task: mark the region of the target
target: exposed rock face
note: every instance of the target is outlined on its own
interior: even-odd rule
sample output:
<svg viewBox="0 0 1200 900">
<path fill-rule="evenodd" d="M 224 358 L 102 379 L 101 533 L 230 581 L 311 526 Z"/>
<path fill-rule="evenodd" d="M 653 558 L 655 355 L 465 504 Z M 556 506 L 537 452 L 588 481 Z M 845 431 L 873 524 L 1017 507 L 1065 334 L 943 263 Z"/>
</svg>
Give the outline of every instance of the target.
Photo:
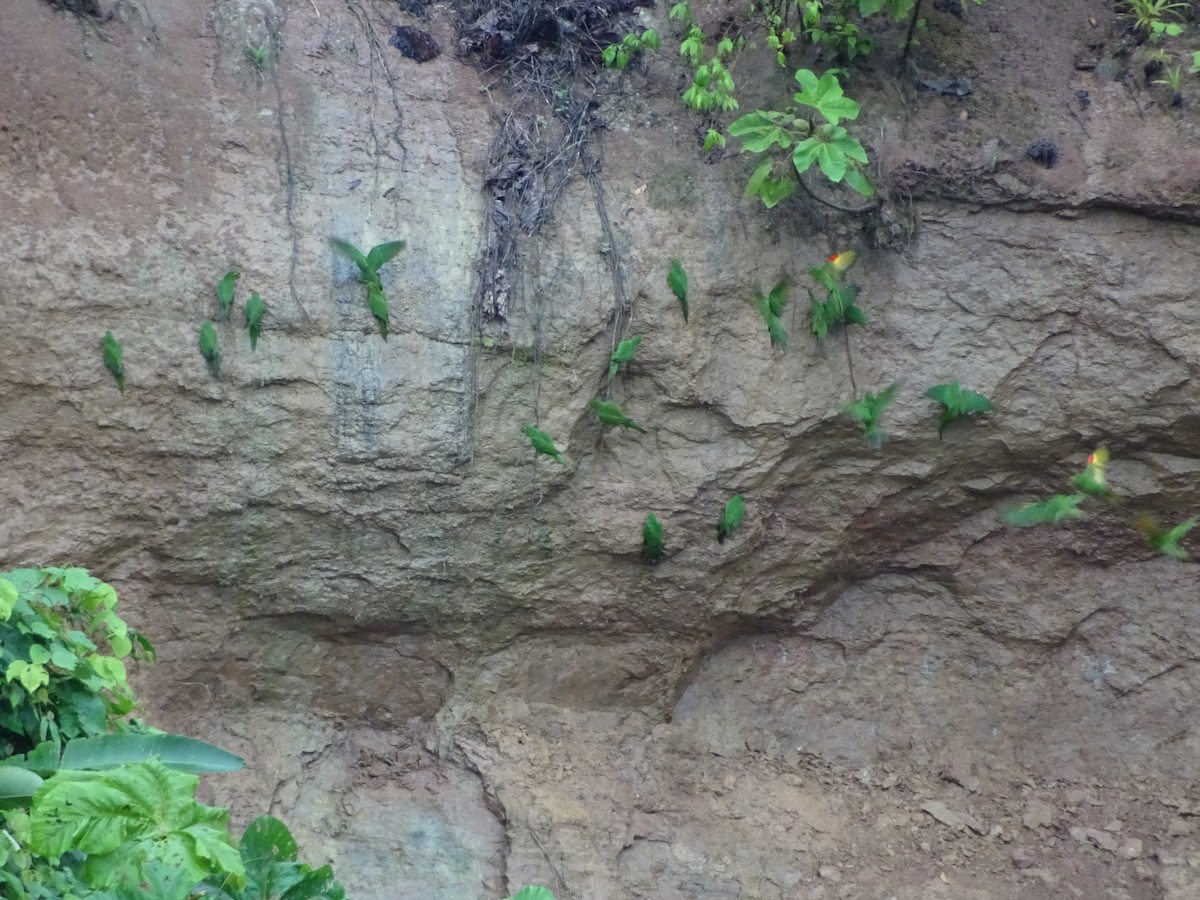
<svg viewBox="0 0 1200 900">
<path fill-rule="evenodd" d="M 243 751 L 251 769 L 212 786 L 245 819 L 266 807 L 290 821 L 311 859 L 330 858 L 355 897 L 495 897 L 534 881 L 579 898 L 926 896 L 1195 896 L 1200 769 L 1200 594 L 1195 566 L 1154 555 L 1127 525 L 1135 507 L 1175 522 L 1200 510 L 1200 172 L 1194 113 L 1158 109 L 1141 89 L 1072 69 L 1076 29 L 1113 16 L 1097 1 L 1037 11 L 1011 0 L 989 0 L 950 35 L 973 79 L 970 98 L 870 94 L 862 129 L 893 201 L 878 218 L 829 217 L 808 199 L 770 214 L 739 198 L 745 163 L 700 161 L 668 67 L 600 133 L 603 167 L 570 184 L 508 275 L 507 322 L 480 330 L 476 262 L 488 241 L 490 142 L 506 112 L 504 92 L 450 51 L 419 65 L 387 45 L 394 26 L 418 21 L 404 5 L 366 0 L 116 3 L 104 23 L 16 0 L 0 21 L 0 246 L 4 246 L 0 525 L 4 565 L 71 560 L 112 581 L 161 653 L 143 688 L 160 723 Z M 793 346 L 772 351 L 751 296 L 851 243 L 865 249 L 856 273 L 870 325 L 813 347 L 799 288 L 786 319 Z M 999 508 L 1058 491 L 1100 440 L 1112 450 L 1111 482 L 1127 502 L 1063 529 L 1003 527 Z M 256 353 L 237 322 L 219 325 L 223 379 L 210 379 L 195 344 L 218 278 L 232 266 L 270 305 Z M 331 251 L 331 234 L 363 246 L 402 237 L 409 247 L 383 269 L 393 333 L 381 341 L 350 264 Z M 994 399 L 995 417 L 953 425 L 940 443 L 925 386 L 954 378 Z M 903 379 L 877 453 L 840 413 L 848 398 Z M 650 434 L 602 432 L 586 402 L 606 388 Z M 654 568 L 637 559 L 641 520 L 653 510 L 664 523 L 668 559 Z M 124 343 L 128 390 L 121 396 L 101 364 L 99 340 L 110 328 Z M 572 466 L 534 458 L 519 426 L 535 421 L 561 444 Z M 687 326 L 663 280 L 672 256 L 686 264 L 694 292 Z M 746 495 L 748 516 L 731 541 L 714 541 L 719 509 L 734 491 Z M 604 378 L 615 337 L 646 335 L 635 361 L 609 386 Z M 433 8 L 421 23 L 443 49 L 457 46 L 447 13 Z M 1036 138 L 1056 141 L 1053 169 L 1022 159 Z M 249 45 L 274 50 L 261 75 L 246 58 Z M 1028 61 L 1003 69 L 989 46 Z"/>
</svg>

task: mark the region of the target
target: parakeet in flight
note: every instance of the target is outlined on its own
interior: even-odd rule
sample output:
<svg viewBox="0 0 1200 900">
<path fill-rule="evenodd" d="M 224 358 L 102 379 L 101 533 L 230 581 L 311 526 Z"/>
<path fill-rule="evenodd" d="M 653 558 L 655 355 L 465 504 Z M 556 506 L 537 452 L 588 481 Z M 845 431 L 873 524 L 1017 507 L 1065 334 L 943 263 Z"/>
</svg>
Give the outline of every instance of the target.
<svg viewBox="0 0 1200 900">
<path fill-rule="evenodd" d="M 1070 483 L 1079 491 L 1090 496 L 1111 500 L 1115 499 L 1116 495 L 1108 485 L 1105 476 L 1105 468 L 1109 458 L 1109 451 L 1103 447 L 1098 447 L 1088 458 L 1084 471 L 1075 475 L 1070 478 Z"/>
<path fill-rule="evenodd" d="M 634 356 L 643 338 L 641 334 L 632 337 L 619 343 L 610 358 L 609 378 L 615 376 L 621 364 L 629 362 Z"/>
<path fill-rule="evenodd" d="M 524 424 L 521 429 L 530 441 L 537 454 L 543 454 L 551 457 L 556 461 L 564 466 L 568 465 L 562 454 L 557 448 L 553 440 L 543 431 L 530 424 Z"/>
<path fill-rule="evenodd" d="M 382 243 L 374 247 L 365 255 L 349 242 L 336 238 L 331 238 L 332 245 L 358 266 L 361 281 L 370 286 L 374 286 L 382 290 L 378 270 L 405 247 L 405 241 L 401 240 Z"/>
<path fill-rule="evenodd" d="M 790 286 L 785 278 L 777 283 L 768 294 L 757 293 L 756 301 L 758 309 L 764 320 L 773 346 L 786 347 L 788 340 L 788 335 L 782 324 L 781 316 L 788 302 L 787 292 Z"/>
<path fill-rule="evenodd" d="M 1179 541 L 1192 530 L 1200 519 L 1192 517 L 1169 529 L 1163 529 L 1155 519 L 1148 515 L 1144 515 L 1135 520 L 1134 527 L 1143 534 L 1147 544 L 1158 552 L 1184 562 L 1190 559 L 1189 553 L 1179 546 Z"/>
<path fill-rule="evenodd" d="M 680 303 L 686 325 L 688 321 L 689 308 L 688 299 L 688 277 L 679 259 L 673 259 L 667 279 L 667 283 Z"/>
<path fill-rule="evenodd" d="M 724 543 L 725 539 L 730 536 L 742 521 L 745 512 L 744 497 L 740 494 L 735 494 L 726 504 L 717 527 L 717 534 L 719 543 Z"/>
<path fill-rule="evenodd" d="M 245 320 L 249 335 L 252 351 L 256 350 L 256 344 L 261 332 L 261 325 L 267 306 L 257 291 L 251 293 L 251 295 L 244 308 Z"/>
<path fill-rule="evenodd" d="M 220 354 L 218 348 L 217 332 L 211 320 L 206 319 L 200 330 L 198 340 L 199 349 L 207 364 L 209 371 L 213 378 L 219 379 Z"/>
<path fill-rule="evenodd" d="M 617 404 L 605 401 L 594 397 L 589 404 L 598 417 L 605 425 L 630 428 L 645 434 L 646 430 L 624 414 Z"/>
<path fill-rule="evenodd" d="M 216 285 L 216 293 L 220 307 L 220 315 L 223 320 L 229 320 L 236 290 L 236 283 L 240 276 L 240 272 L 235 270 L 229 270 Z"/>
<path fill-rule="evenodd" d="M 111 331 L 107 331 L 102 343 L 102 349 L 105 366 L 115 379 L 120 392 L 124 393 L 125 383 L 125 375 L 123 365 L 123 349 L 121 345 L 115 338 Z"/>
<path fill-rule="evenodd" d="M 1020 526 L 1028 526 L 1042 524 L 1060 524 L 1068 520 L 1081 518 L 1083 514 L 1077 507 L 1086 497 L 1079 493 L 1068 495 L 1056 495 L 1044 501 L 1034 502 L 1022 507 L 1004 512 L 1003 519 L 1010 524 Z"/>
<path fill-rule="evenodd" d="M 652 562 L 660 562 L 665 552 L 664 547 L 662 527 L 659 521 L 653 513 L 649 513 L 646 518 L 642 533 L 643 539 L 641 555 L 643 559 Z"/>
<path fill-rule="evenodd" d="M 899 385 L 899 381 L 894 383 L 879 393 L 866 392 L 861 400 L 853 401 L 845 407 L 845 411 L 862 426 L 869 445 L 874 449 L 879 449 L 885 441 L 886 436 L 879 424 L 883 414 Z"/>
<path fill-rule="evenodd" d="M 953 381 L 945 384 L 934 385 L 926 390 L 925 396 L 942 404 L 943 408 L 938 425 L 939 440 L 950 423 L 963 416 L 992 412 L 993 406 L 989 399 L 980 393 L 962 389 L 958 381 Z"/>
<path fill-rule="evenodd" d="M 851 249 L 847 251 L 837 252 L 828 257 L 825 264 L 826 268 L 832 273 L 839 277 L 844 274 L 847 270 L 853 266 L 857 259 L 857 253 Z"/>
<path fill-rule="evenodd" d="M 382 337 L 386 341 L 388 336 L 389 318 L 389 304 L 381 288 L 374 284 L 368 284 L 368 305 L 371 312 L 378 323 Z"/>
</svg>

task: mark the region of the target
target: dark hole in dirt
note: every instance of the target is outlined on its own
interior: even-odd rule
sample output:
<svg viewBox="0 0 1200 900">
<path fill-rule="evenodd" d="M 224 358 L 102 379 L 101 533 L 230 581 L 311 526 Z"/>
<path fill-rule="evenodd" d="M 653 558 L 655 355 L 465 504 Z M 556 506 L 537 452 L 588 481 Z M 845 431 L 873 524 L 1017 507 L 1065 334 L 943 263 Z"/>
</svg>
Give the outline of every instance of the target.
<svg viewBox="0 0 1200 900">
<path fill-rule="evenodd" d="M 85 15 L 99 18 L 102 14 L 98 0 L 47 0 L 50 6 L 56 9 L 69 11 L 78 15 Z"/>
<path fill-rule="evenodd" d="M 1058 149 L 1054 143 L 1046 139 L 1039 139 L 1030 144 L 1025 154 L 1028 159 L 1043 165 L 1048 169 L 1053 167 L 1057 163 Z"/>
<path fill-rule="evenodd" d="M 424 18 L 429 0 L 395 0 L 402 10 L 410 14 Z"/>
<path fill-rule="evenodd" d="M 508 0 L 504 2 L 479 2 L 473 0 L 459 5 L 458 9 L 461 20 L 462 50 L 467 53 L 482 53 L 493 61 L 516 60 L 536 54 L 543 55 L 556 53 L 574 62 L 577 57 L 597 59 L 605 46 L 616 41 L 630 29 L 618 21 L 619 17 L 642 7 L 653 7 L 653 0 L 576 0 L 572 2 L 548 3 L 541 0 Z"/>
<path fill-rule="evenodd" d="M 1144 74 L 1147 85 L 1157 76 L 1162 73 L 1164 66 L 1163 62 L 1159 60 L 1150 60 L 1144 64 Z"/>
<path fill-rule="evenodd" d="M 1181 92 L 1177 92 L 1173 94 L 1171 101 L 1171 106 L 1177 108 L 1182 107 L 1184 102 L 1184 98 Z"/>
<path fill-rule="evenodd" d="M 396 48 L 406 57 L 421 63 L 432 60 L 440 54 L 441 50 L 435 39 L 428 33 L 422 30 L 407 26 L 397 26 L 389 43 Z"/>
</svg>

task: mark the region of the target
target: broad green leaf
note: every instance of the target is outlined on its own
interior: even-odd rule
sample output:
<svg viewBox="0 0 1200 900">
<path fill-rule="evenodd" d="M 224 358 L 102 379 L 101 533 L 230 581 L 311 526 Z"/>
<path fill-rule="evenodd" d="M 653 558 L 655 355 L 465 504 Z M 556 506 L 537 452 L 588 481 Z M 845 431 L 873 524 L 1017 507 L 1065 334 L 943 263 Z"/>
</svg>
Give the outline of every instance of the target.
<svg viewBox="0 0 1200 900">
<path fill-rule="evenodd" d="M 843 90 L 835 74 L 828 72 L 819 79 L 810 70 L 801 69 L 796 72 L 795 78 L 801 84 L 802 90 L 794 95 L 794 99 L 797 103 L 814 108 L 832 125 L 837 125 L 841 119 L 856 119 L 860 111 L 859 104 L 844 95 Z"/>
<path fill-rule="evenodd" d="M 103 678 L 111 684 L 122 685 L 126 683 L 127 679 L 126 667 L 122 661 L 113 657 L 101 655 L 92 655 L 88 661 L 92 668 Z"/>
<path fill-rule="evenodd" d="M 731 136 L 743 138 L 743 149 L 757 153 L 765 152 L 773 146 L 777 145 L 786 150 L 792 145 L 793 139 L 788 130 L 780 126 L 777 121 L 768 114 L 758 111 L 741 117 L 730 124 L 728 130 Z"/>
<path fill-rule="evenodd" d="M 406 242 L 402 240 L 380 243 L 372 248 L 367 255 L 366 261 L 372 271 L 376 272 L 402 250 L 404 249 Z"/>
<path fill-rule="evenodd" d="M 30 662 L 36 665 L 44 664 L 49 661 L 51 657 L 51 653 L 49 649 L 43 645 L 35 644 L 29 647 Z"/>
<path fill-rule="evenodd" d="M 847 185 L 859 193 L 867 197 L 871 197 L 875 196 L 875 190 L 873 186 L 862 171 L 856 167 L 851 166 L 847 170 L 844 181 Z"/>
<path fill-rule="evenodd" d="M 244 768 L 244 759 L 210 743 L 178 735 L 156 734 L 124 733 L 69 740 L 63 749 L 62 768 L 77 770 L 106 770 L 155 758 L 172 770 L 195 774 L 234 771 Z"/>
<path fill-rule="evenodd" d="M 798 173 L 802 174 L 810 168 L 817 159 L 822 143 L 814 137 L 809 137 L 795 146 L 792 155 L 793 164 Z"/>
<path fill-rule="evenodd" d="M 71 672 L 75 669 L 79 662 L 79 657 L 67 647 L 56 641 L 51 648 L 50 661 L 58 668 Z"/>
<path fill-rule="evenodd" d="M 16 680 L 23 686 L 28 693 L 33 694 L 40 688 L 49 684 L 49 677 L 43 665 L 31 664 L 23 660 L 14 660 L 7 668 L 6 677 L 9 682 Z"/>
<path fill-rule="evenodd" d="M 17 588 L 11 581 L 5 578 L 0 578 L 0 620 L 7 621 L 11 615 L 19 595 Z"/>
<path fill-rule="evenodd" d="M 13 766 L 0 767 L 0 809 L 6 809 L 15 806 L 27 806 L 30 800 L 42 783 L 42 778 L 30 770 Z"/>
<path fill-rule="evenodd" d="M 845 154 L 834 144 L 822 143 L 818 150 L 817 159 L 822 172 L 831 182 L 840 182 L 846 173 L 847 165 Z"/>
</svg>

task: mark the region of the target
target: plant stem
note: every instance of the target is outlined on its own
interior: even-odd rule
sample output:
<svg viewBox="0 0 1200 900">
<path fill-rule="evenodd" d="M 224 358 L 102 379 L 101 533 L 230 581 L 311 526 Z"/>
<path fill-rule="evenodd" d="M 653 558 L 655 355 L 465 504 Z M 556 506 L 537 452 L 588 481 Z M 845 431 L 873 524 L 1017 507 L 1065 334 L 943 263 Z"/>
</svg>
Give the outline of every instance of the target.
<svg viewBox="0 0 1200 900">
<path fill-rule="evenodd" d="M 916 0 L 905 39 L 900 64 L 900 74 L 903 75 L 908 59 L 913 37 L 917 24 L 922 3 L 922 0 Z"/>
</svg>

